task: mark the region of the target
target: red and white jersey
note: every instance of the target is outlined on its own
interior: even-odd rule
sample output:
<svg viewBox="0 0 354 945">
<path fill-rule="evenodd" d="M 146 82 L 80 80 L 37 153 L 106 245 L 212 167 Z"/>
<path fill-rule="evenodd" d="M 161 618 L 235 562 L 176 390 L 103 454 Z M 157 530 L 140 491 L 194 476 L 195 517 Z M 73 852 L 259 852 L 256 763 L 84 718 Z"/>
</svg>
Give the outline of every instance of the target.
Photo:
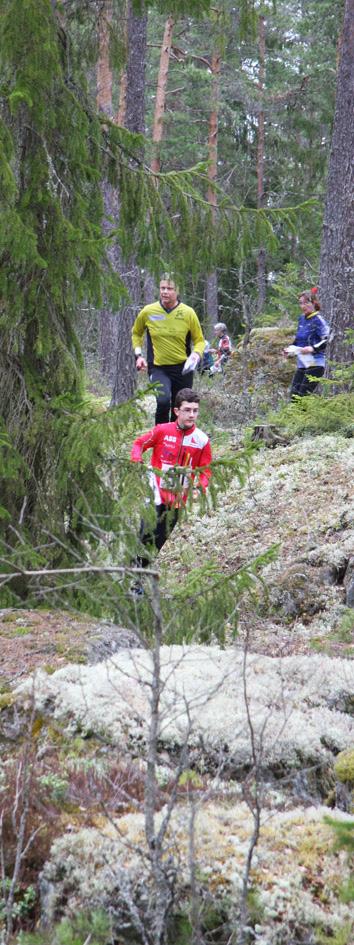
<svg viewBox="0 0 354 945">
<path fill-rule="evenodd" d="M 217 354 L 218 360 L 223 355 L 227 355 L 231 354 L 232 348 L 230 337 L 227 333 L 224 333 L 219 340 Z"/>
<path fill-rule="evenodd" d="M 148 449 L 152 449 L 151 466 L 161 470 L 161 476 L 156 473 L 151 473 L 151 483 L 153 487 L 156 504 L 176 505 L 181 499 L 186 502 L 189 485 L 200 486 L 205 492 L 212 472 L 208 467 L 212 459 L 211 447 L 209 437 L 200 429 L 194 426 L 187 430 L 182 430 L 175 421 L 156 426 L 136 439 L 133 444 L 130 457 L 132 461 L 137 462 L 141 461 L 143 453 Z M 189 475 L 181 473 L 181 483 L 177 493 L 171 492 L 165 480 L 169 470 L 177 466 L 184 467 L 194 470 L 204 467 L 198 474 L 194 472 Z"/>
</svg>

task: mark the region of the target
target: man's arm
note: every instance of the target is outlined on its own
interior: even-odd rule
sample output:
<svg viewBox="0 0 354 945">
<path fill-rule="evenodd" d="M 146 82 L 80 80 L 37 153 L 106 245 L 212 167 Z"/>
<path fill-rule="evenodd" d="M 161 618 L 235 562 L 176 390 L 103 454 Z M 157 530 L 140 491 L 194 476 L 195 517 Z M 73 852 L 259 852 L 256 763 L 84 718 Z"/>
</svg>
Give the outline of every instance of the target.
<svg viewBox="0 0 354 945">
<path fill-rule="evenodd" d="M 155 427 L 134 440 L 130 455 L 130 459 L 134 462 L 141 462 L 143 453 L 148 449 L 153 447 L 157 441 L 158 437 L 158 429 Z"/>
<path fill-rule="evenodd" d="M 146 313 L 144 308 L 138 314 L 132 328 L 132 341 L 137 370 L 142 370 L 146 369 L 147 365 L 146 361 L 142 354 L 142 347 L 146 325 Z"/>
</svg>

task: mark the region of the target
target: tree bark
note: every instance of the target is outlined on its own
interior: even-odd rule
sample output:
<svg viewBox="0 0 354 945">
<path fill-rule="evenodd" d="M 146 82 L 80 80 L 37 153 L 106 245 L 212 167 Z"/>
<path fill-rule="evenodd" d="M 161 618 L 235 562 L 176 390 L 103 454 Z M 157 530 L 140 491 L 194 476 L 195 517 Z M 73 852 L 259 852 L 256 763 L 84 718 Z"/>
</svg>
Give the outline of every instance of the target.
<svg viewBox="0 0 354 945">
<path fill-rule="evenodd" d="M 127 23 L 128 43 L 127 78 L 126 111 L 125 126 L 129 131 L 145 134 L 145 84 L 147 41 L 147 14 L 139 15 L 134 12 L 132 2 L 128 0 L 128 14 Z"/>
<path fill-rule="evenodd" d="M 107 0 L 106 4 L 102 9 L 99 16 L 98 26 L 99 34 L 99 54 L 97 64 L 97 83 L 96 98 L 98 110 L 102 111 L 111 117 L 112 113 L 112 71 L 110 65 L 110 33 L 112 26 L 113 9 L 112 8 L 112 0 Z"/>
<path fill-rule="evenodd" d="M 134 258 L 125 261 L 119 256 L 119 272 L 130 296 L 130 301 L 120 307 L 117 318 L 117 342 L 111 406 L 124 402 L 133 395 L 136 385 L 136 376 L 135 361 L 131 341 L 131 329 L 141 302 L 142 292 L 142 276 Z M 131 0 L 128 0 L 127 11 L 127 35 L 128 57 L 126 71 L 125 126 L 128 130 L 143 134 L 145 130 L 145 81 L 147 38 L 147 14 L 140 16 L 134 13 Z"/>
<path fill-rule="evenodd" d="M 108 0 L 101 10 L 98 23 L 99 39 L 99 53 L 96 77 L 97 84 L 96 93 L 97 109 L 112 118 L 112 84 L 113 78 L 110 63 L 110 34 L 112 27 L 113 15 L 112 0 Z M 104 378 L 111 382 L 114 362 L 112 354 L 115 350 L 116 344 L 116 320 L 112 311 L 104 300 L 104 304 L 98 315 L 98 356 L 100 371 Z M 118 221 L 118 200 L 116 190 L 106 181 L 103 187 L 104 215 L 103 232 L 107 237 L 113 227 Z M 116 244 L 112 243 L 107 251 L 109 261 L 114 271 L 118 269 L 119 250 Z"/>
<path fill-rule="evenodd" d="M 160 148 L 163 132 L 163 120 L 165 105 L 170 53 L 174 20 L 170 16 L 165 25 L 164 36 L 161 50 L 160 61 L 152 136 L 153 148 L 153 156 L 151 164 L 151 170 L 157 173 L 160 171 Z M 127 106 L 127 89 L 133 90 L 133 96 L 128 97 L 128 111 L 127 126 L 132 130 L 143 132 L 145 120 L 145 87 L 137 94 L 135 72 L 141 75 L 141 56 L 146 62 L 147 34 L 147 24 L 146 22 L 145 39 L 145 46 L 144 51 L 139 45 L 137 59 L 131 70 L 129 79 L 126 73 L 125 89 L 124 93 L 124 78 L 122 76 L 120 106 L 120 115 L 123 111 L 123 104 L 121 105 L 125 93 L 125 106 Z M 141 274 L 141 279 L 136 276 L 135 280 L 131 280 L 131 287 L 135 292 L 134 302 L 138 303 L 137 288 L 141 281 L 142 285 L 143 305 L 150 304 L 156 296 L 156 279 L 146 271 Z M 118 371 L 112 398 L 112 404 L 120 402 L 117 398 Z M 137 304 L 131 313 L 130 322 L 132 327 L 136 311 Z M 137 102 L 140 102 L 143 109 L 138 119 Z M 134 113 L 135 119 L 135 127 L 131 122 L 131 117 Z M 134 36 L 133 25 L 129 32 Z M 136 376 L 134 367 L 134 389 Z M 127 396 L 131 396 L 132 391 Z"/>
<path fill-rule="evenodd" d="M 219 53 L 213 52 L 211 59 L 212 85 L 212 100 L 213 106 L 209 118 L 208 149 L 208 155 L 209 161 L 208 174 L 209 184 L 207 197 L 208 201 L 212 208 L 212 214 L 214 221 L 216 217 L 217 197 L 213 184 L 216 184 L 217 174 L 218 142 L 218 117 L 220 90 L 220 82 L 221 58 Z"/>
<path fill-rule="evenodd" d="M 131 339 L 131 329 L 141 302 L 141 284 L 140 271 L 133 258 L 128 262 L 120 262 L 121 275 L 130 297 L 129 303 L 122 304 L 118 313 L 117 342 L 115 365 L 115 371 L 111 401 L 111 406 L 115 406 L 126 401 L 133 396 L 136 386 L 136 372 L 135 361 Z"/>
<path fill-rule="evenodd" d="M 211 207 L 212 220 L 214 225 L 216 224 L 217 208 L 217 195 L 213 185 L 216 183 L 217 177 L 218 142 L 218 116 L 219 110 L 220 88 L 221 57 L 218 51 L 214 51 L 211 58 L 212 86 L 212 107 L 209 118 L 208 145 L 208 155 L 209 161 L 208 174 L 209 184 L 207 194 L 208 203 Z M 217 271 L 215 270 L 208 274 L 206 286 L 206 319 L 204 328 L 207 337 L 212 335 L 212 325 L 218 321 L 218 282 Z"/>
<path fill-rule="evenodd" d="M 171 49 L 173 28 L 175 20 L 170 15 L 166 21 L 160 57 L 160 63 L 158 76 L 152 137 L 153 147 L 153 155 L 151 165 L 151 170 L 155 173 L 160 173 L 160 149 L 163 133 L 163 121 L 165 109 L 169 64 Z"/>
<path fill-rule="evenodd" d="M 260 107 L 258 115 L 257 146 L 257 208 L 261 209 L 265 204 L 264 181 L 265 135 L 265 116 L 263 102 L 265 76 L 266 30 L 266 21 L 264 16 L 260 15 L 258 19 L 258 38 L 259 60 L 259 83 L 258 81 Z M 258 291 L 257 304 L 257 310 L 260 314 L 265 306 L 266 298 L 266 252 L 264 246 L 260 246 L 257 257 L 257 287 Z"/>
<path fill-rule="evenodd" d="M 213 326 L 218 320 L 218 280 L 217 271 L 215 270 L 207 276 L 206 283 L 206 312 L 204 322 L 204 333 L 205 337 L 211 339 L 213 335 Z"/>
<path fill-rule="evenodd" d="M 120 81 L 119 92 L 119 101 L 117 114 L 115 120 L 116 124 L 124 127 L 125 123 L 126 114 L 127 106 L 127 73 L 125 68 L 121 75 Z"/>
<path fill-rule="evenodd" d="M 119 95 L 118 108 L 114 120 L 116 125 L 124 127 L 125 123 L 127 106 L 127 81 L 128 81 L 126 64 L 125 64 L 120 76 L 119 87 Z M 123 30 L 125 39 L 125 44 L 127 49 L 128 43 L 128 25 L 129 9 L 127 3 L 125 22 Z"/>
<path fill-rule="evenodd" d="M 320 264 L 320 293 L 323 316 L 331 323 L 332 335 L 328 350 L 329 359 L 335 362 L 349 363 L 354 358 L 354 349 L 346 343 L 345 334 L 348 329 L 353 327 L 353 309 L 354 289 L 353 266 L 354 226 L 354 123 L 353 119 L 354 99 L 354 0 L 346 0 L 345 7 L 337 83 L 335 113 L 330 156 Z"/>
</svg>

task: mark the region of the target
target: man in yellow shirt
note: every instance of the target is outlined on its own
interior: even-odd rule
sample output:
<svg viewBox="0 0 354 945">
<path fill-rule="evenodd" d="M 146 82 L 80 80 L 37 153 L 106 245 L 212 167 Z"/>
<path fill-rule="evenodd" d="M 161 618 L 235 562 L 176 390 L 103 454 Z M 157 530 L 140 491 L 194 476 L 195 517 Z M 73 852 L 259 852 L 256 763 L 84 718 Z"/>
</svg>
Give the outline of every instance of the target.
<svg viewBox="0 0 354 945">
<path fill-rule="evenodd" d="M 204 351 L 205 342 L 198 317 L 192 308 L 180 302 L 176 283 L 169 273 L 165 273 L 160 282 L 160 300 L 144 307 L 136 317 L 132 331 L 132 340 L 138 371 L 148 369 L 150 381 L 160 385 L 157 395 L 157 405 L 155 419 L 155 424 L 165 423 L 174 419 L 173 409 L 176 394 L 182 388 L 192 388 L 194 371 Z M 147 336 L 147 361 L 142 354 L 142 347 L 145 331 Z"/>
</svg>

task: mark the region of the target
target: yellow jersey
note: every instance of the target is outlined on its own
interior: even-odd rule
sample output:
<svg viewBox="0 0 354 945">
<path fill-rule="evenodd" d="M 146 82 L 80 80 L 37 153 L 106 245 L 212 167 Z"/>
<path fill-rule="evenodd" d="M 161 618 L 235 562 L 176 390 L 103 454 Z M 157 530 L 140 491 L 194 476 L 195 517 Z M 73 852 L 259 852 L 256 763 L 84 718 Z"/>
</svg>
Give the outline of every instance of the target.
<svg viewBox="0 0 354 945">
<path fill-rule="evenodd" d="M 192 308 L 180 302 L 170 311 L 166 309 L 158 301 L 144 307 L 136 317 L 132 330 L 132 340 L 134 349 L 141 349 L 145 331 L 147 335 L 147 359 L 149 367 L 179 364 L 183 363 L 191 352 L 192 348 L 202 357 L 205 345 L 205 341 L 197 314 Z"/>
</svg>

